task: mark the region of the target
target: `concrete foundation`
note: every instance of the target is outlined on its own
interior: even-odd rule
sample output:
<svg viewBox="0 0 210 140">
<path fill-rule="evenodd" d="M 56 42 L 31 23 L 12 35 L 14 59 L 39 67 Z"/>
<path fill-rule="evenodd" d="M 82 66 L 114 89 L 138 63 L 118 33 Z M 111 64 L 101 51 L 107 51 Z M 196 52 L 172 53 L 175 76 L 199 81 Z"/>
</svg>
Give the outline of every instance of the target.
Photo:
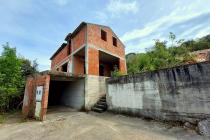
<svg viewBox="0 0 210 140">
<path fill-rule="evenodd" d="M 101 97 L 106 95 L 106 82 L 105 84 L 107 77 L 99 76 L 87 75 L 85 79 L 85 106 L 86 110 L 90 110 L 91 108 Z"/>
</svg>

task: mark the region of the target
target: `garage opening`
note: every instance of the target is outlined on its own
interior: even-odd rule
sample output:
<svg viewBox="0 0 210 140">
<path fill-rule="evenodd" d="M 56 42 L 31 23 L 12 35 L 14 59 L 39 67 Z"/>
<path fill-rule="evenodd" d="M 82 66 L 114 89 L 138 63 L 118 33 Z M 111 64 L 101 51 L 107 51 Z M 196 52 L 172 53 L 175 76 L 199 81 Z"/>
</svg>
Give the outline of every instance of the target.
<svg viewBox="0 0 210 140">
<path fill-rule="evenodd" d="M 84 90 L 85 92 L 84 85 L 84 79 L 77 79 L 72 81 L 64 80 L 65 81 L 59 80 L 51 80 L 50 83 L 49 93 L 48 100 L 48 108 L 50 108 L 64 106 L 74 108 L 72 109 L 82 110 L 84 109 L 85 97 Z"/>
</svg>

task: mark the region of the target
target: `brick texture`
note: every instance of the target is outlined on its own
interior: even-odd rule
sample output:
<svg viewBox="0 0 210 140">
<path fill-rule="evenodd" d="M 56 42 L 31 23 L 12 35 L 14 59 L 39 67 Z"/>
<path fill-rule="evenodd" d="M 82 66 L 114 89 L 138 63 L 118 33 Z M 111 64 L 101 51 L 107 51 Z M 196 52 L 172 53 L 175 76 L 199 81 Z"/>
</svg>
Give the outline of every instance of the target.
<svg viewBox="0 0 210 140">
<path fill-rule="evenodd" d="M 88 74 L 93 75 L 99 75 L 99 54 L 98 49 L 104 50 L 107 53 L 111 52 L 109 53 L 112 55 L 118 56 L 120 60 L 118 66 L 119 64 L 119 69 L 122 73 L 126 74 L 127 70 L 126 69 L 126 65 L 125 60 L 121 60 L 126 58 L 125 57 L 125 50 L 123 44 L 114 34 L 111 29 L 105 26 L 100 26 L 93 24 L 87 24 L 89 25 L 85 26 L 80 30 L 78 32 L 72 39 L 71 37 L 71 44 L 72 52 L 74 52 L 80 48 L 81 46 L 86 44 L 88 47 L 88 60 L 86 60 L 88 63 Z M 51 69 L 55 71 L 55 65 L 59 65 L 60 68 L 62 63 L 63 65 L 63 62 L 68 61 L 70 62 L 69 58 L 67 57 L 68 47 L 66 47 L 58 53 L 53 59 L 51 63 Z M 73 65 L 73 73 L 76 74 L 84 74 L 84 61 L 75 54 L 74 57 L 73 62 L 71 62 Z M 113 68 L 109 65 L 105 65 L 104 74 L 106 76 L 110 76 L 110 72 Z M 101 37 L 101 29 L 103 29 L 107 34 L 107 41 L 102 40 Z M 117 46 L 113 46 L 113 37 L 116 37 L 117 39 Z M 86 40 L 86 30 L 87 32 L 87 43 Z"/>
<path fill-rule="evenodd" d="M 74 74 L 84 74 L 84 64 L 85 66 L 84 58 L 83 57 L 75 56 L 74 57 L 73 61 L 74 59 Z"/>
<path fill-rule="evenodd" d="M 99 75 L 99 51 L 95 49 L 91 48 L 88 48 L 88 74 L 93 75 Z"/>
<path fill-rule="evenodd" d="M 35 100 L 36 94 L 35 96 L 36 91 L 36 87 L 38 86 L 42 86 L 44 87 L 42 100 L 41 107 L 40 120 L 44 120 L 46 115 L 47 106 L 48 102 L 49 87 L 50 81 L 50 76 L 48 75 L 35 75 L 34 77 L 30 77 L 27 79 L 25 91 L 23 104 L 22 111 L 23 114 L 25 118 L 30 117 L 34 117 L 36 104 Z"/>
<path fill-rule="evenodd" d="M 65 47 L 52 59 L 51 64 L 51 69 L 54 69 L 55 68 L 55 64 L 56 65 L 62 61 L 62 60 L 67 59 L 69 47 L 69 45 L 68 45 Z"/>
<path fill-rule="evenodd" d="M 84 44 L 85 44 L 85 39 L 86 27 L 85 27 L 81 29 L 73 39 L 72 37 L 72 49 L 73 51 L 72 52 L 76 51 L 78 49 Z"/>
<path fill-rule="evenodd" d="M 88 30 L 88 44 L 92 44 L 93 45 L 101 48 L 113 54 L 115 54 L 119 56 L 124 58 L 125 57 L 125 53 L 123 45 L 118 39 L 117 42 L 117 47 L 113 46 L 112 37 L 115 36 L 111 29 L 109 28 L 105 28 L 107 27 L 101 28 L 100 26 L 94 25 L 88 25 L 87 32 Z M 107 31 L 107 41 L 102 40 L 101 37 L 101 29 L 103 29 L 106 33 Z"/>
<path fill-rule="evenodd" d="M 125 60 L 120 59 L 119 64 L 119 71 L 123 74 L 127 74 L 127 71 L 126 64 Z"/>
</svg>

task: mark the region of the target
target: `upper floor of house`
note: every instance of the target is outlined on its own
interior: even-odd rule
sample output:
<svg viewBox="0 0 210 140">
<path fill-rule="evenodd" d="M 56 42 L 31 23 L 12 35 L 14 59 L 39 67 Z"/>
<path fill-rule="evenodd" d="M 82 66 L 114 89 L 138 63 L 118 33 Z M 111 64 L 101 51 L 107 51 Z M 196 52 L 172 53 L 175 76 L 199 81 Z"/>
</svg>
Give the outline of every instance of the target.
<svg viewBox="0 0 210 140">
<path fill-rule="evenodd" d="M 75 69 L 76 69 L 77 65 L 76 63 L 82 63 L 82 65 L 80 65 L 78 69 L 84 69 L 79 71 L 82 74 L 87 74 L 91 73 L 89 69 L 93 68 L 89 62 L 94 61 L 89 58 L 93 58 L 93 59 L 98 57 L 98 66 L 97 67 L 97 63 L 95 67 L 98 70 L 101 64 L 102 66 L 102 62 L 107 64 L 112 63 L 116 63 L 119 69 L 121 68 L 120 66 L 120 62 L 123 63 L 124 71 L 123 69 L 124 74 L 126 72 L 125 53 L 125 46 L 113 31 L 110 27 L 101 25 L 83 22 L 73 31 L 74 32 L 68 34 L 65 39 L 66 43 L 63 43 L 58 50 L 54 53 L 50 59 L 51 59 L 51 70 L 56 70 L 69 72 L 78 74 Z M 98 51 L 94 53 L 94 50 Z M 95 60 L 96 63 L 97 61 L 97 60 Z M 114 68 L 109 68 L 112 69 Z M 93 74 L 96 75 L 98 74 Z"/>
</svg>

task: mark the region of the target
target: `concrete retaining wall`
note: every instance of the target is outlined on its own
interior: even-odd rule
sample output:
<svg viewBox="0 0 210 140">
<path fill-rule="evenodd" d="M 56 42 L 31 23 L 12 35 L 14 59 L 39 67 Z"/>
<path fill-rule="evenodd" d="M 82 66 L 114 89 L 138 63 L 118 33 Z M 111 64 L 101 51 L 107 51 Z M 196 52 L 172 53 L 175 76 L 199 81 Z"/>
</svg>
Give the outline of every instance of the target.
<svg viewBox="0 0 210 140">
<path fill-rule="evenodd" d="M 199 63 L 191 65 L 186 65 L 173 68 L 133 75 L 124 76 L 117 78 L 111 78 L 107 80 L 107 101 L 109 110 L 114 111 L 120 113 L 124 113 L 137 116 L 141 116 L 156 119 L 170 120 L 185 121 L 195 122 L 199 120 L 210 116 L 210 62 L 203 63 Z"/>
<path fill-rule="evenodd" d="M 90 110 L 91 108 L 100 98 L 101 97 L 105 95 L 106 95 L 106 78 L 108 77 L 99 76 L 87 75 L 85 79 L 85 106 L 86 110 Z"/>
</svg>

